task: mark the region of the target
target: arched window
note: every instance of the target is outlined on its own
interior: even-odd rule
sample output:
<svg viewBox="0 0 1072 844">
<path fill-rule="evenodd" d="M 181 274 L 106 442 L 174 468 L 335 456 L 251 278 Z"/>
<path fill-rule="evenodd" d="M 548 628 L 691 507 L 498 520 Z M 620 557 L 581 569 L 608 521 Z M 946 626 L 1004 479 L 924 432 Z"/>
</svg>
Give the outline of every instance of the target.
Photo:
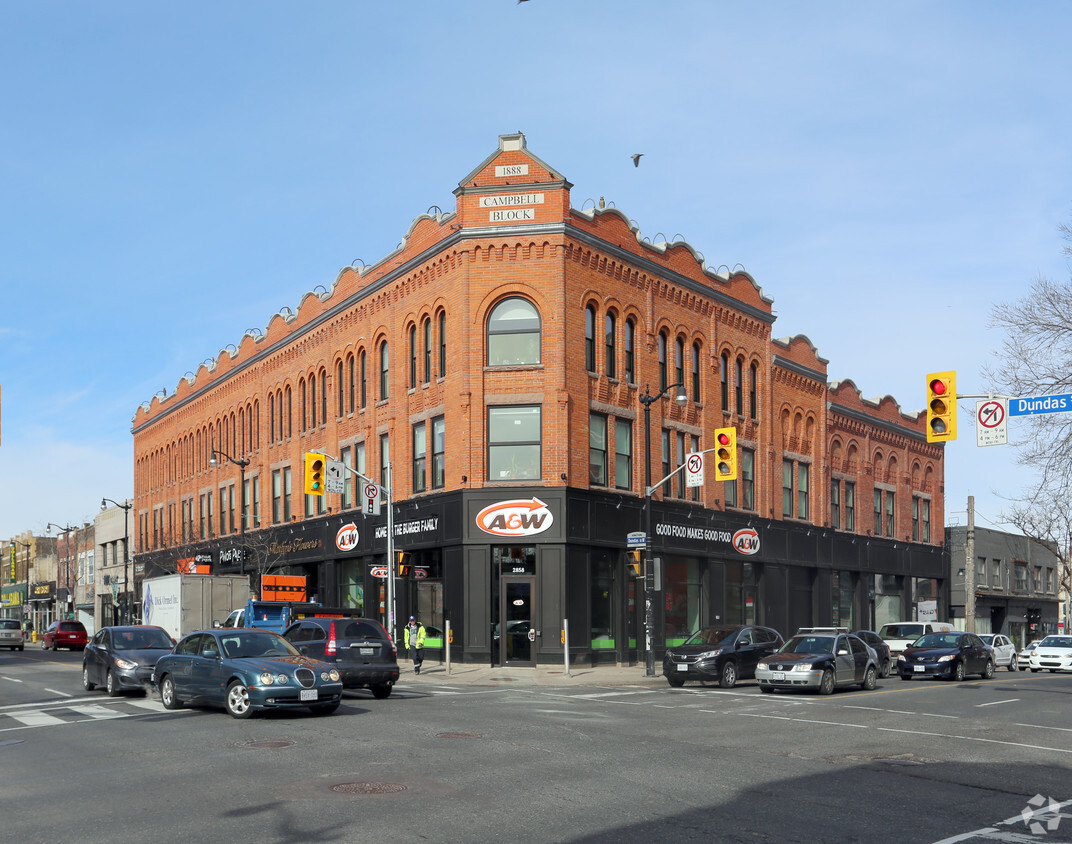
<svg viewBox="0 0 1072 844">
<path fill-rule="evenodd" d="M 605 366 L 606 375 L 610 378 L 616 378 L 616 360 L 615 337 L 616 321 L 614 313 L 607 313 L 605 320 Z"/>
<path fill-rule="evenodd" d="M 659 381 L 660 391 L 665 390 L 669 384 L 667 372 L 667 335 L 665 331 L 661 331 L 658 336 L 658 355 Z"/>
<path fill-rule="evenodd" d="M 627 319 L 625 327 L 625 378 L 627 382 L 631 384 L 635 382 L 635 322 L 631 319 Z"/>
<path fill-rule="evenodd" d="M 388 344 L 385 340 L 380 347 L 380 400 L 387 400 L 389 397 L 389 359 Z"/>
<path fill-rule="evenodd" d="M 367 357 L 366 353 L 363 349 L 360 355 L 359 379 L 360 383 L 360 406 L 362 410 L 367 406 Z"/>
<path fill-rule="evenodd" d="M 595 309 L 591 306 L 587 306 L 585 310 L 585 351 L 586 371 L 593 373 L 596 371 L 595 354 Z"/>
<path fill-rule="evenodd" d="M 423 336 L 423 383 L 429 383 L 431 379 L 431 360 L 432 356 L 431 341 L 431 320 L 426 317 L 422 324 Z"/>
<path fill-rule="evenodd" d="M 691 349 L 691 365 L 692 395 L 693 401 L 698 404 L 701 400 L 700 386 L 701 382 L 700 373 L 700 346 L 699 342 L 693 342 Z"/>
<path fill-rule="evenodd" d="M 338 360 L 336 368 L 337 400 L 337 415 L 340 419 L 345 413 L 345 381 L 343 375 L 344 371 L 343 366 L 343 360 Z"/>
<path fill-rule="evenodd" d="M 319 375 L 320 379 L 320 419 L 321 425 L 326 425 L 328 414 L 328 403 L 329 405 L 328 392 L 327 375 L 326 368 L 322 368 Z"/>
<path fill-rule="evenodd" d="M 682 385 L 682 390 L 684 390 L 684 338 L 678 337 L 675 342 L 675 358 L 674 362 L 675 368 L 675 383 Z"/>
<path fill-rule="evenodd" d="M 750 367 L 749 400 L 749 414 L 751 419 L 757 419 L 757 386 L 758 366 L 754 361 Z"/>
<path fill-rule="evenodd" d="M 541 327 L 539 314 L 530 301 L 521 298 L 513 297 L 498 303 L 489 314 L 487 325 L 487 362 L 489 366 L 541 364 Z"/>
<path fill-rule="evenodd" d="M 310 430 L 316 429 L 317 423 L 317 380 L 315 374 L 310 375 L 308 384 L 309 390 Z"/>
<path fill-rule="evenodd" d="M 274 394 L 269 394 L 269 399 L 268 403 L 269 411 L 269 424 L 270 442 L 275 442 L 275 398 Z"/>
<path fill-rule="evenodd" d="M 304 432 L 306 429 L 306 384 L 304 378 L 299 380 L 299 432 Z"/>
<path fill-rule="evenodd" d="M 728 353 L 723 352 L 720 357 L 720 378 L 721 400 L 721 407 L 724 412 L 729 412 L 728 373 Z"/>
<path fill-rule="evenodd" d="M 744 413 L 743 402 L 744 375 L 743 377 L 744 365 L 743 357 L 737 357 L 735 364 L 735 381 L 734 385 L 735 401 L 736 414 L 742 417 Z"/>
<path fill-rule="evenodd" d="M 292 437 L 292 390 L 288 385 L 285 392 L 286 404 L 286 435 L 288 438 Z M 280 429 L 282 437 L 282 423 Z"/>
<path fill-rule="evenodd" d="M 347 358 L 348 390 L 348 413 L 353 414 L 355 407 L 355 364 L 354 357 L 351 353 Z"/>
<path fill-rule="evenodd" d="M 440 378 L 444 377 L 447 371 L 446 340 L 445 330 L 446 324 L 445 312 L 440 312 L 439 317 L 439 370 L 438 374 Z"/>
<path fill-rule="evenodd" d="M 409 331 L 410 358 L 409 375 L 409 384 L 410 388 L 415 388 L 417 384 L 417 354 L 418 356 L 416 325 L 411 325 Z"/>
</svg>

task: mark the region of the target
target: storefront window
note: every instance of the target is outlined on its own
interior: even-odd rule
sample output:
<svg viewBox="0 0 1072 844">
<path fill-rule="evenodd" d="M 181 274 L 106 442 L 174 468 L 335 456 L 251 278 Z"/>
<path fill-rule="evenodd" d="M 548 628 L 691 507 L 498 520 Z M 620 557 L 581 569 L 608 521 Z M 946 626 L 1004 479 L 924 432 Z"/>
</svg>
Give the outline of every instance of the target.
<svg viewBox="0 0 1072 844">
<path fill-rule="evenodd" d="M 883 625 L 902 621 L 903 590 L 902 579 L 895 575 L 875 575 L 875 629 L 879 630 Z"/>
<path fill-rule="evenodd" d="M 752 563 L 728 562 L 726 566 L 726 624 L 756 624 L 757 575 L 756 566 Z"/>
<path fill-rule="evenodd" d="M 693 632 L 700 628 L 701 585 L 699 571 L 699 561 L 695 559 L 679 560 L 664 563 L 664 576 L 663 593 L 665 617 L 665 633 L 667 646 L 679 645 Z"/>
<path fill-rule="evenodd" d="M 833 571 L 832 576 L 832 625 L 839 627 L 847 627 L 851 630 L 856 628 L 855 619 L 855 593 L 856 573 L 847 571 Z"/>
<path fill-rule="evenodd" d="M 613 605 L 614 585 L 612 560 L 606 555 L 601 555 L 592 560 L 590 594 L 591 634 L 591 647 L 593 651 L 613 650 L 616 644 L 613 620 Z"/>
</svg>

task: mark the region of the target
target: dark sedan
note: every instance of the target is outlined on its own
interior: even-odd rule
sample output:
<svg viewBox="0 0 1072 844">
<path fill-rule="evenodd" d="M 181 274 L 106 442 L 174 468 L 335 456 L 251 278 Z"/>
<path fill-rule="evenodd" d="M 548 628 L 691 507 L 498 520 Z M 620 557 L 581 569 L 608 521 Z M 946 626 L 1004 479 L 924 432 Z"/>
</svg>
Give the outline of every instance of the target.
<svg viewBox="0 0 1072 844">
<path fill-rule="evenodd" d="M 976 634 L 951 631 L 925 634 L 918 639 L 898 657 L 897 670 L 902 680 L 909 680 L 915 677 L 938 677 L 960 681 L 968 674 L 977 674 L 984 679 L 991 679 L 995 672 L 994 653 Z"/>
<path fill-rule="evenodd" d="M 858 630 L 853 632 L 875 651 L 878 661 L 880 677 L 884 678 L 889 677 L 893 666 L 891 650 L 888 644 L 878 633 L 868 630 Z"/>
<path fill-rule="evenodd" d="M 83 686 L 90 692 L 99 685 L 103 686 L 109 696 L 117 696 L 128 690 L 148 691 L 154 666 L 161 657 L 171 652 L 175 643 L 164 629 L 156 626 L 117 626 L 100 628 L 85 648 L 82 667 Z"/>
<path fill-rule="evenodd" d="M 177 709 L 188 703 L 222 706 L 235 719 L 249 718 L 255 710 L 307 707 L 315 714 L 331 714 L 339 708 L 342 694 L 342 679 L 334 666 L 305 656 L 279 634 L 264 629 L 221 629 L 194 632 L 180 640 L 172 653 L 161 658 L 156 665 L 153 680 L 160 692 L 161 701 L 166 709 Z"/>
<path fill-rule="evenodd" d="M 739 679 L 754 678 L 757 663 L 778 649 L 783 643 L 781 635 L 771 628 L 741 625 L 704 627 L 687 638 L 684 643 L 668 648 L 663 658 L 663 673 L 671 687 L 681 687 L 686 680 L 718 682 L 722 688 L 732 688 Z"/>
<path fill-rule="evenodd" d="M 376 699 L 387 698 L 400 675 L 395 645 L 381 624 L 373 619 L 344 617 L 313 617 L 303 619 L 287 628 L 283 636 L 303 654 L 334 665 L 341 676 L 344 688 L 369 688 Z"/>
</svg>

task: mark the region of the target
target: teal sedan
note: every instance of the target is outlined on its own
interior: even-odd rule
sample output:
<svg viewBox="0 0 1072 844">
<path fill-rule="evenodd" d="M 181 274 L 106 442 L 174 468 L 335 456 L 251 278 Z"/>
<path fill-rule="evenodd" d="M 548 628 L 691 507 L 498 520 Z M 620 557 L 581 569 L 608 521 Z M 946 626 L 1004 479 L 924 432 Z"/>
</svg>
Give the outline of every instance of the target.
<svg viewBox="0 0 1072 844">
<path fill-rule="evenodd" d="M 319 715 L 331 714 L 337 710 L 341 702 L 343 686 L 340 675 L 334 666 L 302 655 L 292 644 L 275 632 L 255 629 L 217 629 L 191 633 L 179 641 L 174 650 L 156 663 L 152 678 L 165 709 L 178 709 L 187 703 L 222 707 L 235 719 L 249 718 L 255 710 L 306 708 Z"/>
</svg>

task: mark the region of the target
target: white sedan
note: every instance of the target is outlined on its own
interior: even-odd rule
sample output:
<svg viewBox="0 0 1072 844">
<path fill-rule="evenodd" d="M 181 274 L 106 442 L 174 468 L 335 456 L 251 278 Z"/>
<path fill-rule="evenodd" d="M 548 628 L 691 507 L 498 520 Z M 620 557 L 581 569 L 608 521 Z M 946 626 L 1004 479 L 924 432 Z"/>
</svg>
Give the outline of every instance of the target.
<svg viewBox="0 0 1072 844">
<path fill-rule="evenodd" d="M 1018 671 L 1018 656 L 1016 648 L 1012 641 L 1007 636 L 1000 634 L 980 634 L 979 638 L 986 644 L 991 647 L 995 654 L 995 665 L 999 667 L 1004 666 L 1010 671 Z"/>
<path fill-rule="evenodd" d="M 1072 671 L 1072 636 L 1064 636 L 1052 635 L 1044 638 L 1031 650 L 1029 658 L 1029 667 L 1032 672 L 1047 670 L 1052 672 L 1061 671 Z"/>
</svg>

